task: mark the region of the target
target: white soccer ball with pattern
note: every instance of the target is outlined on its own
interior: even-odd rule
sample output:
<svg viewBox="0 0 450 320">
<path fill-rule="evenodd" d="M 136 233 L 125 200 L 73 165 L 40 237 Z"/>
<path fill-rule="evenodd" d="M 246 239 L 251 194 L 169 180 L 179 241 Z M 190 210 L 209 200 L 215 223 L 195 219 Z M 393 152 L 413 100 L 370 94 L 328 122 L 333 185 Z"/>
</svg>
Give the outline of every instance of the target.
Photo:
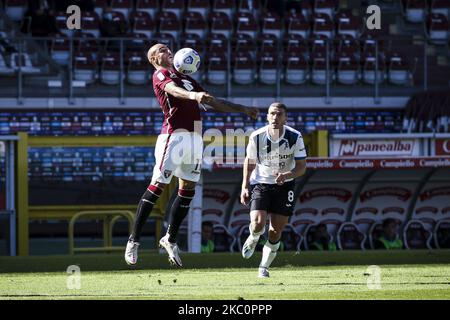
<svg viewBox="0 0 450 320">
<path fill-rule="evenodd" d="M 201 60 L 199 54 L 194 50 L 190 48 L 183 48 L 176 52 L 173 60 L 175 69 L 179 72 L 183 74 L 190 75 L 195 73 L 198 69 L 200 65 Z"/>
</svg>

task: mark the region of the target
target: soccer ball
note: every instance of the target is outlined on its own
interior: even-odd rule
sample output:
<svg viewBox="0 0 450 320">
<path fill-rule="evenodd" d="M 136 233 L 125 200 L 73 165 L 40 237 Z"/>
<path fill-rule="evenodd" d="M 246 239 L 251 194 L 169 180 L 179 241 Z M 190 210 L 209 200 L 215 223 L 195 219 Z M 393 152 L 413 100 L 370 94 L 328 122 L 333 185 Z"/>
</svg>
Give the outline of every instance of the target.
<svg viewBox="0 0 450 320">
<path fill-rule="evenodd" d="M 194 50 L 190 48 L 183 48 L 176 52 L 174 59 L 174 66 L 177 71 L 183 74 L 189 75 L 195 73 L 198 69 L 200 65 L 201 60 L 199 54 Z"/>
</svg>

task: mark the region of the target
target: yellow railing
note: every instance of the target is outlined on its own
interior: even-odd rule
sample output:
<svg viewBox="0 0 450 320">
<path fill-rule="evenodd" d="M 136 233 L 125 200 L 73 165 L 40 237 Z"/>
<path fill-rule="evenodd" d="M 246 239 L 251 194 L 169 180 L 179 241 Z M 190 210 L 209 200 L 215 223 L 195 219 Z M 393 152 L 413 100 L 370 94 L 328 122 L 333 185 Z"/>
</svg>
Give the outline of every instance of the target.
<svg viewBox="0 0 450 320">
<path fill-rule="evenodd" d="M 112 244 L 113 228 L 115 223 L 119 219 L 123 217 L 128 220 L 129 228 L 129 233 L 131 233 L 134 220 L 134 216 L 131 211 L 123 210 L 106 210 L 102 211 L 96 210 L 91 211 L 81 211 L 72 216 L 69 222 L 68 230 L 69 244 L 69 253 L 72 255 L 77 252 L 119 251 L 124 250 L 124 246 L 113 246 Z M 86 218 L 87 217 L 94 219 L 103 219 L 103 247 L 90 247 L 76 248 L 74 242 L 74 229 L 76 221 L 82 218 Z"/>
</svg>

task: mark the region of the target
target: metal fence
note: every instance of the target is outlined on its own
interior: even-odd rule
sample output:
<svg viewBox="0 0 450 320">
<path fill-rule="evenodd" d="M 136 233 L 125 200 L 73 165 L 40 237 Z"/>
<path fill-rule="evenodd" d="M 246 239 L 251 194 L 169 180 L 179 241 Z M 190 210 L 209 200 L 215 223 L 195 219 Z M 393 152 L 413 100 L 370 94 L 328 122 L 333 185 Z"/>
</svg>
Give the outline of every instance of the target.
<svg viewBox="0 0 450 320">
<path fill-rule="evenodd" d="M 342 44 L 335 39 L 322 39 L 320 45 L 314 40 L 305 40 L 305 51 L 289 52 L 289 43 L 279 41 L 272 53 L 264 55 L 259 45 L 247 57 L 234 40 L 229 39 L 224 49 L 225 59 L 221 61 L 218 69 L 222 72 L 220 81 L 211 80 L 214 73 L 213 54 L 208 45 L 198 50 L 202 57 L 202 67 L 193 77 L 216 95 L 231 97 L 284 97 L 317 96 L 324 97 L 326 104 L 335 96 L 372 96 L 376 103 L 384 96 L 404 96 L 428 89 L 448 89 L 450 80 L 450 67 L 437 62 L 437 55 L 441 52 L 449 57 L 448 44 L 437 46 L 429 44 L 425 38 L 412 39 L 408 37 L 370 39 L 370 49 L 366 48 L 367 43 L 357 40 L 353 46 L 351 55 L 337 51 Z M 154 41 L 140 38 L 88 38 L 84 37 L 60 38 L 15 37 L 3 39 L 3 65 L 0 69 L 0 96 L 5 97 L 15 97 L 20 105 L 26 97 L 66 97 L 71 105 L 77 97 L 117 97 L 122 104 L 126 97 L 148 97 L 154 95 L 150 87 L 153 69 L 146 59 L 146 52 Z M 80 47 L 89 48 L 89 42 L 97 48 L 91 52 L 95 65 L 91 78 L 87 79 L 81 76 L 76 62 L 81 54 Z M 130 81 L 130 53 L 138 57 L 146 67 L 140 69 L 140 83 Z M 163 39 L 158 41 L 165 42 L 174 52 L 181 47 L 181 43 Z M 104 80 L 108 70 L 111 78 Z M 107 70 L 107 58 L 112 69 Z"/>
</svg>

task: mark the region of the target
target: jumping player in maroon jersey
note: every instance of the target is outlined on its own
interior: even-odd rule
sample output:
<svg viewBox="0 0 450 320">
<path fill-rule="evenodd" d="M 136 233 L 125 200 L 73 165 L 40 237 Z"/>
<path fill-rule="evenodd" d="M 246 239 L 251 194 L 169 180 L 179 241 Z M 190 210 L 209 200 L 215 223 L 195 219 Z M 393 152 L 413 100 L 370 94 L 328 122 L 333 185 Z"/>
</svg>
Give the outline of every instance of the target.
<svg viewBox="0 0 450 320">
<path fill-rule="evenodd" d="M 171 263 L 177 266 L 182 266 L 178 247 L 176 243 L 179 227 L 189 211 L 189 207 L 195 193 L 195 184 L 199 181 L 203 150 L 203 143 L 201 132 L 195 130 L 195 124 L 201 123 L 201 118 L 199 104 L 205 104 L 211 106 L 213 110 L 220 112 L 243 112 L 256 120 L 258 109 L 244 106 L 216 98 L 208 93 L 192 78 L 176 71 L 173 66 L 173 54 L 167 46 L 162 44 L 155 44 L 148 52 L 148 60 L 156 69 L 153 75 L 153 89 L 164 114 L 164 121 L 161 133 L 158 137 L 155 148 L 155 157 L 156 161 L 151 182 L 138 204 L 133 231 L 129 238 L 125 253 L 125 261 L 130 265 L 136 265 L 138 257 L 137 253 L 142 229 L 154 205 L 162 193 L 166 184 L 170 183 L 173 175 L 179 178 L 178 194 L 169 212 L 169 224 L 166 235 L 159 240 L 159 245 L 167 251 Z"/>
</svg>

